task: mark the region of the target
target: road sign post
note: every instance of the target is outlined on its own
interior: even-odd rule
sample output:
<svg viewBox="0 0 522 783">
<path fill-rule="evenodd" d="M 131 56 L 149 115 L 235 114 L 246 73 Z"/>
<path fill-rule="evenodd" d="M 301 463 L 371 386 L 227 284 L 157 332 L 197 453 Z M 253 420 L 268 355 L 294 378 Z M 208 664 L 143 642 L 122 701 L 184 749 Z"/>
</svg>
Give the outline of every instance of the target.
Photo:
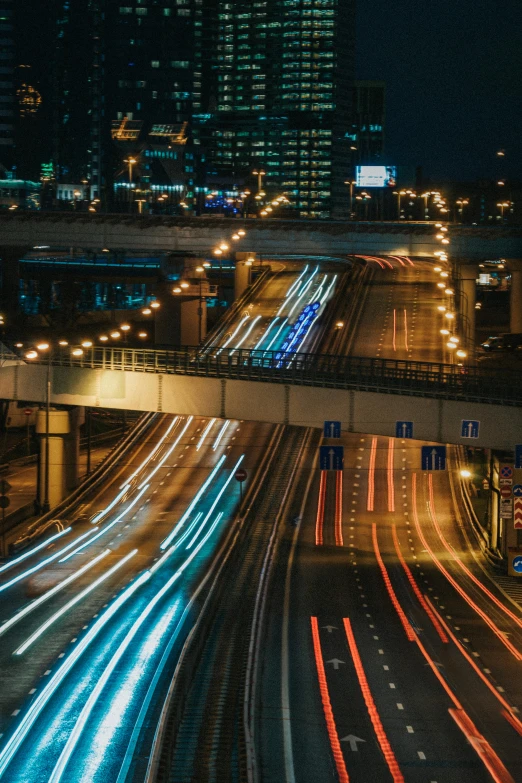
<svg viewBox="0 0 522 783">
<path fill-rule="evenodd" d="M 325 438 L 336 438 L 336 439 L 341 437 L 341 421 L 325 421 L 323 433 Z"/>
<path fill-rule="evenodd" d="M 421 470 L 434 471 L 446 470 L 446 446 L 423 446 L 421 450 Z"/>
<path fill-rule="evenodd" d="M 461 438 L 475 439 L 479 437 L 480 422 L 476 420 L 462 420 L 461 425 Z"/>
<path fill-rule="evenodd" d="M 30 417 L 34 411 L 30 408 L 25 408 L 24 413 L 26 417 L 26 428 L 27 450 L 27 456 L 30 456 L 31 450 L 30 445 L 31 447 L 30 440 Z"/>
<path fill-rule="evenodd" d="M 320 470 L 327 470 L 342 471 L 344 466 L 344 447 L 340 446 L 320 446 Z"/>
<path fill-rule="evenodd" d="M 243 497 L 242 488 L 243 483 L 247 478 L 247 472 L 244 468 L 240 468 L 235 471 L 234 477 L 239 484 L 240 494 L 240 506 L 242 503 L 242 495 Z"/>
<path fill-rule="evenodd" d="M 413 421 L 396 421 L 396 438 L 413 439 L 413 428 L 414 424 Z"/>
</svg>

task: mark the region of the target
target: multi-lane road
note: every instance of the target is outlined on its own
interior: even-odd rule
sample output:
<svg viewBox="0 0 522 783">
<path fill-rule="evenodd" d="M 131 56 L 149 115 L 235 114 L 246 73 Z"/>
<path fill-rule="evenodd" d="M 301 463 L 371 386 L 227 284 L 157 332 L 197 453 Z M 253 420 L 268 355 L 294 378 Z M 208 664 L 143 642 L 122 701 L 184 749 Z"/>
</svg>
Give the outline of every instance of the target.
<svg viewBox="0 0 522 783">
<path fill-rule="evenodd" d="M 320 473 L 316 462 L 319 435 L 249 422 L 158 416 L 97 493 L 58 525 L 40 547 L 0 566 L 1 618 L 0 635 L 0 781 L 137 781 L 145 778 L 164 701 L 180 654 L 198 618 L 229 533 L 243 523 L 240 560 L 229 567 L 230 588 L 209 625 L 182 704 L 173 702 L 182 731 L 170 741 L 169 766 L 162 770 L 166 780 L 239 780 L 246 769 L 252 780 L 286 783 L 314 781 L 513 781 L 522 780 L 521 666 L 522 654 L 522 613 L 489 576 L 469 537 L 452 460 L 445 474 L 421 473 L 418 442 L 344 433 L 345 472 Z M 360 355 L 438 361 L 444 358 L 444 304 L 430 264 L 405 258 L 367 259 L 371 269 L 354 340 L 342 339 L 343 321 L 330 341 L 335 350 Z M 342 273 L 311 259 L 309 264 L 281 263 L 256 297 L 208 350 L 252 348 L 280 352 L 275 361 L 289 364 L 297 351 L 310 351 L 330 336 L 322 333 L 326 305 L 338 292 Z M 239 486 L 233 477 L 238 467 L 247 469 L 246 502 L 238 516 Z M 251 713 L 246 762 L 242 737 L 245 709 Z"/>
<path fill-rule="evenodd" d="M 522 725 L 519 714 L 521 706 L 522 612 L 490 577 L 469 539 L 468 528 L 459 501 L 458 479 L 453 463 L 445 473 L 420 472 L 420 442 L 344 434 L 345 472 L 319 472 L 315 454 L 309 454 L 292 510 L 303 517 L 299 528 L 287 530 L 276 567 L 259 702 L 260 779 L 264 781 L 427 781 L 445 783 L 456 781 L 522 781 Z M 396 259 L 376 268 L 353 348 L 355 355 L 440 360 L 442 349 L 440 299 L 430 264 Z"/>
</svg>

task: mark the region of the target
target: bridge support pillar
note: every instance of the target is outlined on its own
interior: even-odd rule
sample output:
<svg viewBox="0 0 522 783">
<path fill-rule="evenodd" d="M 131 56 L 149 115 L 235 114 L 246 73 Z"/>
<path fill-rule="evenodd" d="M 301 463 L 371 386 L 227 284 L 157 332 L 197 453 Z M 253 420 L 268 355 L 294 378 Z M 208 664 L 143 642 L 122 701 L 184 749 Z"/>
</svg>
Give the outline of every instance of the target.
<svg viewBox="0 0 522 783">
<path fill-rule="evenodd" d="M 510 329 L 511 333 L 522 333 L 522 259 L 508 259 L 507 261 L 511 274 L 510 305 Z"/>
<path fill-rule="evenodd" d="M 463 324 L 463 331 L 465 338 L 465 344 L 470 360 L 475 359 L 475 333 L 476 311 L 475 307 L 476 303 L 476 281 L 478 274 L 478 270 L 476 265 L 460 265 L 459 270 L 460 308 L 460 313 Z"/>
<path fill-rule="evenodd" d="M 162 306 L 158 310 L 155 317 L 155 343 L 159 347 L 197 346 L 206 337 L 207 329 L 207 305 L 205 296 L 178 295 L 173 293 L 173 289 L 177 287 L 176 283 L 171 282 L 158 285 L 157 294 Z"/>
<path fill-rule="evenodd" d="M 22 246 L 8 247 L 0 247 L 0 270 L 1 274 L 0 295 L 0 306 L 3 312 L 7 317 L 8 321 L 16 316 L 19 308 L 19 262 L 29 250 L 31 246 Z"/>
<path fill-rule="evenodd" d="M 42 509 L 47 499 L 51 510 L 62 501 L 68 491 L 73 490 L 79 483 L 79 429 L 83 409 L 75 408 L 70 411 L 51 409 L 49 413 L 48 449 L 47 447 L 46 410 L 38 410 L 36 424 L 36 433 L 40 438 L 40 453 L 38 465 L 37 493 L 38 503 Z M 46 468 L 47 456 L 49 460 L 49 469 Z"/>
<path fill-rule="evenodd" d="M 234 289 L 234 299 L 236 300 L 241 297 L 244 292 L 251 282 L 251 270 L 256 259 L 256 255 L 252 253 L 240 252 L 235 252 L 235 266 Z"/>
</svg>

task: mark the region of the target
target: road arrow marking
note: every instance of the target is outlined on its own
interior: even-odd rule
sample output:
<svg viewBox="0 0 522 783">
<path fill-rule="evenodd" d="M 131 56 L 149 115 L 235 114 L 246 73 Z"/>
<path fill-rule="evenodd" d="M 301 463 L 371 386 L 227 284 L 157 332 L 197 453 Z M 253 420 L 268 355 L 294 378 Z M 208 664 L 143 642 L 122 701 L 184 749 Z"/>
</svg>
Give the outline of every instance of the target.
<svg viewBox="0 0 522 783">
<path fill-rule="evenodd" d="M 357 743 L 366 742 L 365 740 L 354 735 L 351 734 L 341 739 L 341 742 L 349 742 L 351 751 L 357 752 L 358 748 Z"/>
<path fill-rule="evenodd" d="M 331 625 L 327 625 L 322 627 L 328 631 L 328 633 L 332 633 L 333 630 L 337 630 L 337 627 Z"/>
<path fill-rule="evenodd" d="M 332 659 L 326 662 L 328 663 L 332 663 L 335 670 L 337 670 L 339 669 L 339 665 L 342 664 L 344 665 L 345 663 L 344 661 L 337 659 Z"/>
</svg>

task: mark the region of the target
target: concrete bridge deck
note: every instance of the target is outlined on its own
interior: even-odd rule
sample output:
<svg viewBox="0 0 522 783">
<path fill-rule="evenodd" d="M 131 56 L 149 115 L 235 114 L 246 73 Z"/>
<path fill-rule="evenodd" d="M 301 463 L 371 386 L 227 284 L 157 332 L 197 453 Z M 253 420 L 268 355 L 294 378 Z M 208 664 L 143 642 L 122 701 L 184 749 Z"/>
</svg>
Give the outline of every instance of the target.
<svg viewBox="0 0 522 783">
<path fill-rule="evenodd" d="M 158 411 L 320 427 L 325 419 L 341 420 L 344 430 L 395 436 L 395 421 L 414 421 L 414 438 L 430 441 L 456 443 L 511 450 L 522 436 L 522 378 L 521 374 L 493 373 L 477 368 L 466 368 L 432 363 L 315 355 L 282 356 L 272 352 L 233 350 L 199 354 L 195 350 L 165 351 L 94 348 L 77 358 L 67 353 L 55 354 L 49 369 L 51 376 L 51 399 L 54 404 L 97 406 L 144 411 Z M 45 402 L 47 370 L 46 363 L 31 365 L 22 362 L 0 369 L 0 398 Z M 480 420 L 479 438 L 461 438 L 462 420 Z"/>
<path fill-rule="evenodd" d="M 171 251 L 206 254 L 233 231 L 244 228 L 247 233 L 238 249 L 262 254 L 283 253 L 314 255 L 331 255 L 344 257 L 348 254 L 401 255 L 432 258 L 434 251 L 441 248 L 435 237 L 434 223 L 395 223 L 261 219 L 226 219 L 206 217 L 185 218 L 175 217 L 53 213 L 25 213 L 0 215 L 0 249 L 17 248 L 31 248 L 36 245 L 48 245 L 54 248 L 121 249 L 132 251 L 163 252 Z M 455 225 L 451 227 L 451 251 L 453 257 L 480 260 L 491 258 L 522 258 L 522 227 L 479 227 Z"/>
</svg>

